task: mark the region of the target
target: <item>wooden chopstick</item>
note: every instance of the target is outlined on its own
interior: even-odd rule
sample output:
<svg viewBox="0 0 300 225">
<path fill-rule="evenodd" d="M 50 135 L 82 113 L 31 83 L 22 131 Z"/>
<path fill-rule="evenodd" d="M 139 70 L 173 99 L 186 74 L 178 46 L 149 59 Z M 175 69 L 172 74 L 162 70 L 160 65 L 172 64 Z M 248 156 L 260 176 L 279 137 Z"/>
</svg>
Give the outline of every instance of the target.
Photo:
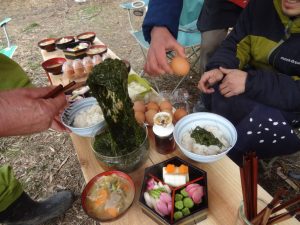
<svg viewBox="0 0 300 225">
<path fill-rule="evenodd" d="M 272 200 L 267 206 L 265 209 L 262 219 L 261 225 L 265 225 L 267 224 L 270 217 L 273 212 L 274 207 L 280 202 L 281 197 L 285 194 L 286 194 L 287 190 L 288 189 L 282 188 L 280 188 L 275 194 Z"/>
<path fill-rule="evenodd" d="M 244 209 L 245 215 L 248 215 L 248 211 L 246 199 L 247 198 L 246 195 L 246 190 L 245 177 L 244 170 L 241 166 L 240 168 L 240 170 L 241 184 L 242 188 L 243 200 Z"/>
<path fill-rule="evenodd" d="M 285 208 L 289 207 L 298 203 L 299 201 L 300 203 L 300 195 L 299 195 L 294 198 L 286 202 L 281 204 L 275 208 L 274 208 L 273 212 L 275 213 Z"/>
<path fill-rule="evenodd" d="M 268 205 L 265 210 L 263 215 L 261 225 L 265 225 L 267 224 L 270 217 L 272 213 L 272 211 L 274 207 L 273 205 L 269 204 Z"/>
<path fill-rule="evenodd" d="M 61 84 L 57 86 L 57 87 L 52 90 L 42 98 L 46 99 L 53 98 L 54 98 L 60 94 L 61 93 L 67 90 L 76 84 L 76 83 L 77 82 L 73 81 L 71 82 L 67 85 L 65 86 L 61 85 Z"/>
<path fill-rule="evenodd" d="M 244 170 L 246 181 L 246 196 L 247 202 L 246 200 L 248 212 L 247 217 L 247 219 L 251 219 L 252 213 L 252 187 L 251 182 L 252 184 L 252 176 L 251 178 L 252 171 L 251 173 L 252 168 L 251 159 L 249 155 L 247 155 L 245 161 L 245 165 Z"/>
<path fill-rule="evenodd" d="M 300 208 L 298 208 L 290 212 L 286 212 L 275 216 L 271 217 L 268 222 L 267 225 L 271 225 L 282 222 L 293 217 L 294 216 L 300 213 Z"/>
<path fill-rule="evenodd" d="M 257 192 L 258 174 L 258 159 L 254 151 L 252 159 L 252 174 L 252 199 L 253 205 L 252 220 L 257 214 Z"/>
</svg>

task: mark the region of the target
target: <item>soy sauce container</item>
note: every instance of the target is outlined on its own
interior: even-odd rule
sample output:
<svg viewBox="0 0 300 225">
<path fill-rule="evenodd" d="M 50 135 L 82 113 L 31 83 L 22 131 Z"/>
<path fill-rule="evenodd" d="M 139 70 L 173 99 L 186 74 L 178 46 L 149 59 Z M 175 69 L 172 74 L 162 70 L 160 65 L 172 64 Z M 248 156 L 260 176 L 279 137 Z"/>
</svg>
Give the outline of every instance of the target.
<svg viewBox="0 0 300 225">
<path fill-rule="evenodd" d="M 156 114 L 155 113 L 154 120 L 153 131 L 155 139 L 156 150 L 161 154 L 168 154 L 173 152 L 176 148 L 176 146 L 175 141 L 173 136 L 174 126 L 172 123 L 172 116 L 167 112 L 160 112 Z"/>
</svg>

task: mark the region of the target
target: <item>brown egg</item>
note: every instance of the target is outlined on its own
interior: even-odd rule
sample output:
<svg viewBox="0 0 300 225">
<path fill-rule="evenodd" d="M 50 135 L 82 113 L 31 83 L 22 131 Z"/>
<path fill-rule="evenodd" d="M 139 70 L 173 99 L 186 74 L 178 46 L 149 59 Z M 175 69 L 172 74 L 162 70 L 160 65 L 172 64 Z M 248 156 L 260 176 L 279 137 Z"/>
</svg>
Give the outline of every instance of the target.
<svg viewBox="0 0 300 225">
<path fill-rule="evenodd" d="M 172 110 L 172 104 L 168 101 L 162 101 L 161 103 L 160 101 L 159 107 L 161 111 L 166 110 Z"/>
<path fill-rule="evenodd" d="M 145 116 L 144 112 L 136 111 L 135 114 L 135 118 L 137 122 L 141 124 L 145 122 Z"/>
<path fill-rule="evenodd" d="M 190 68 L 190 64 L 189 63 L 185 58 L 177 56 L 175 56 L 172 60 L 170 64 L 171 67 L 175 75 L 182 76 L 186 76 L 189 72 Z"/>
<path fill-rule="evenodd" d="M 163 112 L 168 112 L 173 118 L 173 112 L 171 108 L 171 110 L 167 109 L 163 109 L 163 110 L 160 111 Z"/>
<path fill-rule="evenodd" d="M 181 108 L 177 109 L 174 113 L 174 120 L 177 122 L 182 118 L 188 114 L 186 110 L 184 108 Z"/>
<path fill-rule="evenodd" d="M 147 110 L 155 110 L 157 113 L 159 111 L 159 107 L 157 103 L 152 101 L 150 101 L 147 105 Z"/>
<path fill-rule="evenodd" d="M 151 109 L 147 111 L 146 111 L 145 115 L 146 121 L 150 126 L 153 126 L 154 122 L 153 120 L 154 116 L 157 112 L 156 110 Z"/>
<path fill-rule="evenodd" d="M 143 112 L 144 113 L 146 109 L 145 105 L 143 101 L 135 101 L 134 104 L 133 108 L 135 112 Z"/>
</svg>

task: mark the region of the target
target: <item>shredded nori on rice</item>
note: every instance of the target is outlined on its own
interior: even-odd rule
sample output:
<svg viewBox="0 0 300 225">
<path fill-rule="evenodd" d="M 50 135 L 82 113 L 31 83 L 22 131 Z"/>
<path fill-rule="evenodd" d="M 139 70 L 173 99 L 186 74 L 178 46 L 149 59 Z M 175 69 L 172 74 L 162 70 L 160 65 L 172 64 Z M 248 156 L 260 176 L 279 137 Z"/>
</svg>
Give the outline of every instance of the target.
<svg viewBox="0 0 300 225">
<path fill-rule="evenodd" d="M 197 127 L 191 132 L 191 137 L 194 138 L 197 144 L 208 146 L 213 145 L 215 145 L 221 148 L 223 145 L 218 138 L 217 138 L 210 132 L 204 129 L 199 126 L 195 126 Z"/>
</svg>

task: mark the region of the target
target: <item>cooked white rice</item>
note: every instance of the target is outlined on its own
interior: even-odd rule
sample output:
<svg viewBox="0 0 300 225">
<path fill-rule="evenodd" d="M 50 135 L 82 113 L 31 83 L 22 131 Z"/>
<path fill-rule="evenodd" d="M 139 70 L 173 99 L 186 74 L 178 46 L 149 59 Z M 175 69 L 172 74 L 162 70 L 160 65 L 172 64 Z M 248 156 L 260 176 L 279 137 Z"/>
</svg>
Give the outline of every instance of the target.
<svg viewBox="0 0 300 225">
<path fill-rule="evenodd" d="M 207 125 L 203 127 L 202 128 L 210 132 L 217 138 L 218 138 L 223 145 L 221 149 L 219 146 L 213 145 L 208 146 L 204 145 L 197 144 L 194 138 L 191 137 L 191 132 L 193 131 L 188 131 L 183 134 L 182 138 L 181 143 L 184 147 L 186 150 L 202 155 L 215 155 L 220 153 L 224 151 L 229 148 L 230 145 L 228 141 L 221 131 L 218 127 L 209 125 Z"/>
<path fill-rule="evenodd" d="M 73 124 L 74 127 L 80 128 L 89 127 L 94 125 L 104 120 L 104 117 L 101 108 L 99 107 L 100 106 L 96 104 L 92 106 L 80 111 L 78 114 L 76 114 Z"/>
</svg>

